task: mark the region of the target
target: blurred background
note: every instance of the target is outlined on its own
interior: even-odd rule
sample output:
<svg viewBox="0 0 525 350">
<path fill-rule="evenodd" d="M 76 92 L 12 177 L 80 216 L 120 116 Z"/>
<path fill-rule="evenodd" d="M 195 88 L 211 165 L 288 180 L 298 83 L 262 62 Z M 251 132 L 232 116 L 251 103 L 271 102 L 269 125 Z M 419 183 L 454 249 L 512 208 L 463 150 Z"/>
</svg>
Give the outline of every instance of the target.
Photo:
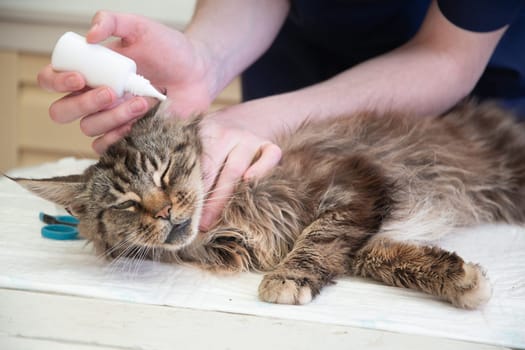
<svg viewBox="0 0 525 350">
<path fill-rule="evenodd" d="M 182 30 L 191 18 L 196 0 L 163 1 L 159 0 L 129 0 L 125 1 L 107 0 L 74 1 L 66 0 L 0 0 L 0 104 L 1 108 L 0 123 L 0 173 L 12 168 L 38 164 L 55 160 L 65 157 L 91 158 L 96 156 L 91 147 L 92 140 L 81 133 L 77 121 L 67 125 L 58 125 L 51 121 L 48 115 L 49 104 L 62 95 L 45 91 L 37 86 L 36 77 L 39 70 L 50 62 L 50 54 L 58 38 L 66 31 L 73 31 L 83 35 L 88 31 L 92 16 L 100 9 L 139 14 L 154 19 L 172 27 Z M 211 109 L 216 109 L 238 102 L 240 98 L 240 84 L 236 79 L 217 99 Z"/>
</svg>

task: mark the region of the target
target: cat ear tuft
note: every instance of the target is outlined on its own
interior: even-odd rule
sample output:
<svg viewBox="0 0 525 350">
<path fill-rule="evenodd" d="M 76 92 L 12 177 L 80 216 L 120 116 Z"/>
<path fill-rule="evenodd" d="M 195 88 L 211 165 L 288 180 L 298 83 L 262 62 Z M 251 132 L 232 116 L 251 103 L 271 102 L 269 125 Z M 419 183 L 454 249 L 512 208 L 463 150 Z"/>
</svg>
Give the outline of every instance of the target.
<svg viewBox="0 0 525 350">
<path fill-rule="evenodd" d="M 72 208 L 77 207 L 79 203 L 73 203 L 78 199 L 85 189 L 85 179 L 83 175 L 71 175 L 42 179 L 13 178 L 6 176 L 28 190 L 45 199 L 65 207 Z"/>
<path fill-rule="evenodd" d="M 152 116 L 155 118 L 159 119 L 168 120 L 173 119 L 175 113 L 173 111 L 173 103 L 168 99 L 156 105 L 151 111 Z"/>
</svg>

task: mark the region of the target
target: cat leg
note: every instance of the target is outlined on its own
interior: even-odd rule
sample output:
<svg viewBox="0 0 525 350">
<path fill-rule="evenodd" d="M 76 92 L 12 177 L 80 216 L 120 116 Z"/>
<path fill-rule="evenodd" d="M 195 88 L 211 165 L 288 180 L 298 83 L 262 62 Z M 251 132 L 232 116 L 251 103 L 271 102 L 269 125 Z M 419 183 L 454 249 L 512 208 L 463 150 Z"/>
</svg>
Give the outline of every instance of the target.
<svg viewBox="0 0 525 350">
<path fill-rule="evenodd" d="M 457 254 L 449 252 L 437 247 L 423 246 L 402 242 L 395 241 L 387 238 L 375 238 L 366 244 L 357 254 L 352 263 L 353 274 L 364 277 L 369 277 L 390 285 L 419 290 L 446 300 L 450 302 L 457 307 L 469 309 L 474 309 L 484 305 L 491 297 L 491 287 L 482 269 L 479 265 L 464 262 Z"/>
<path fill-rule="evenodd" d="M 327 189 L 325 178 L 317 184 L 311 183 L 312 187 L 326 188 L 320 195 L 319 202 L 315 215 L 315 220 L 302 230 L 289 253 L 273 271 L 265 275 L 259 287 L 259 296 L 264 301 L 289 304 L 307 304 L 318 294 L 325 285 L 332 283 L 335 278 L 347 274 L 354 254 L 379 230 L 383 221 L 390 216 L 390 212 L 393 206 L 392 191 L 395 187 L 391 180 L 386 177 L 381 167 L 363 156 L 356 155 L 339 162 L 331 169 L 334 175 Z"/>
<path fill-rule="evenodd" d="M 175 253 L 178 260 L 211 272 L 225 274 L 231 274 L 254 269 L 253 249 L 248 243 L 243 232 L 239 230 L 223 228 L 219 231 L 212 231 L 200 237 L 192 244 Z"/>
<path fill-rule="evenodd" d="M 285 258 L 275 269 L 264 276 L 259 288 L 259 296 L 262 301 L 284 304 L 305 304 L 310 302 L 321 290 L 324 286 L 333 282 L 334 278 L 347 273 L 346 269 L 349 265 L 349 259 L 352 247 L 361 246 L 368 238 L 365 232 L 361 232 L 347 224 L 339 224 L 332 218 L 322 218 L 315 221 L 302 231 L 290 253 Z"/>
</svg>

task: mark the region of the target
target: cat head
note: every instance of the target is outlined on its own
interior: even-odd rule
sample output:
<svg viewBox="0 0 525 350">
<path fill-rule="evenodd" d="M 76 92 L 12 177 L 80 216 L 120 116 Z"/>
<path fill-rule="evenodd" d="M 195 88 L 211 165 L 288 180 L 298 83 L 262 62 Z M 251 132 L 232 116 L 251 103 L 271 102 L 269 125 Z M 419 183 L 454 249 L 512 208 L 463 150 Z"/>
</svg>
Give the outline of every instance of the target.
<svg viewBox="0 0 525 350">
<path fill-rule="evenodd" d="M 71 214 L 79 218 L 79 234 L 92 241 L 98 253 L 110 256 L 116 256 L 128 250 L 140 248 L 158 248 L 175 251 L 190 243 L 197 235 L 203 200 L 203 185 L 200 166 L 201 145 L 198 135 L 198 119 L 187 121 L 178 120 L 174 118 L 165 118 L 157 112 L 143 118 L 135 123 L 130 134 L 108 148 L 96 164 L 89 167 L 83 174 L 45 179 L 15 179 L 19 184 L 40 196 L 67 208 Z"/>
</svg>

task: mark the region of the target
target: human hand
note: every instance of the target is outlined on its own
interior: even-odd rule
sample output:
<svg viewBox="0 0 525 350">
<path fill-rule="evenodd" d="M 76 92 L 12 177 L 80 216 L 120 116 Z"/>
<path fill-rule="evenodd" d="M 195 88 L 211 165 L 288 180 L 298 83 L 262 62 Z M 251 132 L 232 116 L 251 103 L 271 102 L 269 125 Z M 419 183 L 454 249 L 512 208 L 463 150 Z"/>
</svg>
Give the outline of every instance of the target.
<svg viewBox="0 0 525 350">
<path fill-rule="evenodd" d="M 187 37 L 182 33 L 140 16 L 107 12 L 98 12 L 92 22 L 92 26 L 87 35 L 88 42 L 97 43 L 113 36 L 120 38 L 107 44 L 110 48 L 135 60 L 138 68 L 138 73 L 148 78 L 154 86 L 166 92 L 169 99 L 173 101 L 170 107 L 174 115 L 183 117 L 206 110 L 215 96 L 214 76 L 211 72 L 209 55 L 204 45 Z M 78 72 L 55 72 L 49 64 L 41 70 L 38 76 L 39 85 L 46 90 L 71 93 L 52 104 L 49 111 L 51 118 L 58 123 L 66 123 L 80 118 L 80 129 L 88 136 L 99 136 L 93 143 L 93 148 L 100 153 L 128 132 L 134 120 L 144 115 L 149 108 L 157 101 L 153 99 L 128 95 L 118 98 L 109 87 L 100 87 L 93 89 L 86 87 L 83 77 Z"/>
<path fill-rule="evenodd" d="M 206 231 L 212 227 L 232 194 L 235 186 L 239 181 L 261 177 L 278 164 L 281 158 L 281 149 L 269 140 L 255 134 L 238 122 L 224 118 L 228 114 L 219 112 L 205 117 L 201 123 L 200 135 L 203 145 L 203 155 L 201 161 L 206 197 L 200 224 L 200 229 Z"/>
</svg>

